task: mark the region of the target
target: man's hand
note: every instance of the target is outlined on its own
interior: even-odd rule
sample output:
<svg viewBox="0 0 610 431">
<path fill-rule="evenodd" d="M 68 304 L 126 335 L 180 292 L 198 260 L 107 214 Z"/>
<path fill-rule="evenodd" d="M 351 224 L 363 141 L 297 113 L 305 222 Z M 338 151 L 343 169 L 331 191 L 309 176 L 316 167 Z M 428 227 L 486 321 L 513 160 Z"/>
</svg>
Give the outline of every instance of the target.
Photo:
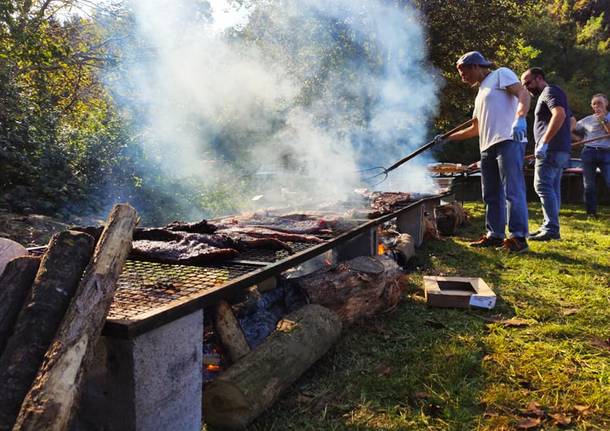
<svg viewBox="0 0 610 431">
<path fill-rule="evenodd" d="M 515 141 L 522 142 L 525 138 L 527 131 L 527 124 L 525 118 L 520 115 L 515 121 L 512 126 L 513 138 Z"/>
<path fill-rule="evenodd" d="M 446 138 L 442 135 L 436 135 L 433 140 L 435 146 L 441 146 L 448 142 L 448 139 Z"/>
<path fill-rule="evenodd" d="M 480 170 L 480 161 L 477 161 L 467 166 L 467 172 L 476 171 L 476 170 Z"/>
<path fill-rule="evenodd" d="M 537 145 L 536 143 L 535 152 L 535 158 L 540 160 L 544 160 L 548 149 L 548 145 L 545 141 L 541 140 Z"/>
</svg>

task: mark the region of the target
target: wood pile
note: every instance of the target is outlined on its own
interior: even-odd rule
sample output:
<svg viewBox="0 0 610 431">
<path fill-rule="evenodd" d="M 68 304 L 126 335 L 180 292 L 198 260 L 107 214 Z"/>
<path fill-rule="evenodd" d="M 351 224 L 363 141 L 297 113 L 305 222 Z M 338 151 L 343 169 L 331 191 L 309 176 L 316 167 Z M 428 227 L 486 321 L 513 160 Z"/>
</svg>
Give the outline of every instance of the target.
<svg viewBox="0 0 610 431">
<path fill-rule="evenodd" d="M 107 224 L 95 248 L 95 238 L 86 233 L 71 231 L 61 232 L 53 236 L 43 258 L 19 257 L 9 262 L 0 279 L 0 431 L 41 430 L 64 430 L 68 428 L 84 369 L 90 359 L 110 307 L 117 281 L 130 249 L 133 230 L 137 222 L 136 212 L 129 205 L 117 205 L 110 214 Z"/>
</svg>

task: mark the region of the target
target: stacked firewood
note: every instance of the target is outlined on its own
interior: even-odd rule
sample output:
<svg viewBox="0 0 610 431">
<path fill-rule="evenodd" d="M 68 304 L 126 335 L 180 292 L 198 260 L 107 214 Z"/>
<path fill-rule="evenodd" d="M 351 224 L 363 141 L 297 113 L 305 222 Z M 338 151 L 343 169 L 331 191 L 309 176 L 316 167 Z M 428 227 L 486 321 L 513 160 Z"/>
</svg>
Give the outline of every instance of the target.
<svg viewBox="0 0 610 431">
<path fill-rule="evenodd" d="M 53 236 L 42 258 L 25 256 L 11 260 L 0 277 L 0 430 L 66 430 L 77 399 L 84 368 L 91 359 L 96 341 L 100 334 L 112 301 L 117 281 L 130 249 L 133 230 L 137 222 L 137 213 L 129 205 L 116 205 L 98 242 L 86 232 L 64 231 Z"/>
<path fill-rule="evenodd" d="M 225 429 L 243 429 L 279 398 L 281 394 L 309 368 L 338 340 L 342 326 L 360 321 L 397 305 L 402 290 L 401 279 L 402 272 L 395 261 L 385 256 L 372 257 L 360 257 L 334 265 L 328 265 L 313 273 L 293 279 L 289 282 L 292 288 L 299 289 L 309 303 L 287 315 L 278 322 L 275 331 L 253 350 L 248 343 L 240 325 L 234 314 L 235 307 L 221 301 L 215 308 L 215 329 L 228 360 L 232 365 L 204 388 L 204 419 L 208 424 Z"/>
</svg>

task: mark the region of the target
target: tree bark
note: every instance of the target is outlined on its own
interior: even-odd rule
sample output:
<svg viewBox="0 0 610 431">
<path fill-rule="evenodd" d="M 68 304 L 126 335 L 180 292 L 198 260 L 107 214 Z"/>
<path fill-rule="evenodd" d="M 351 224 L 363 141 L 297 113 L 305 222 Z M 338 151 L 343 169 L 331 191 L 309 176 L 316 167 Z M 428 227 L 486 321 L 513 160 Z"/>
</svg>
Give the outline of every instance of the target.
<svg viewBox="0 0 610 431">
<path fill-rule="evenodd" d="M 250 352 L 250 347 L 248 344 L 238 321 L 234 315 L 231 307 L 226 301 L 222 300 L 215 306 L 215 325 L 216 333 L 219 337 L 221 343 L 227 354 L 231 364 L 235 363 L 244 356 Z"/>
<path fill-rule="evenodd" d="M 137 212 L 128 205 L 121 204 L 114 207 L 96 248 L 93 258 L 80 283 L 76 294 L 46 356 L 42 368 L 24 402 L 13 431 L 28 430 L 63 430 L 67 429 L 79 391 L 84 369 L 91 360 L 97 340 L 101 332 L 115 292 L 116 284 L 130 250 L 133 230 L 137 222 Z"/>
<path fill-rule="evenodd" d="M 88 234 L 66 231 L 53 235 L 46 253 L 43 257 L 32 288 L 31 296 L 19 314 L 12 334 L 0 359 L 0 431 L 11 430 L 13 426 L 24 398 L 30 388 L 47 350 L 63 318 L 69 303 L 77 287 L 83 271 L 92 256 L 93 240 Z"/>
<path fill-rule="evenodd" d="M 16 258 L 9 262 L 0 278 L 0 355 L 1 355 L 11 334 L 12 334 L 18 315 L 31 290 L 40 262 L 40 258 L 36 257 L 23 256 Z"/>
<path fill-rule="evenodd" d="M 359 257 L 338 265 L 333 269 L 317 272 L 298 281 L 298 285 L 303 289 L 311 303 L 319 304 L 332 310 L 338 314 L 344 322 L 351 323 L 365 317 L 371 316 L 385 308 L 395 304 L 395 282 L 400 275 L 400 270 L 398 266 L 392 259 L 385 257 Z M 389 288 L 393 292 L 388 292 Z M 388 302 L 389 298 L 393 299 Z"/>
<path fill-rule="evenodd" d="M 319 305 L 309 304 L 291 314 L 278 323 L 278 329 L 263 342 L 260 346 L 224 372 L 204 389 L 204 421 L 210 425 L 231 429 L 241 429 L 245 427 L 276 401 L 278 397 L 333 345 L 340 335 L 341 321 L 335 313 Z"/>
</svg>

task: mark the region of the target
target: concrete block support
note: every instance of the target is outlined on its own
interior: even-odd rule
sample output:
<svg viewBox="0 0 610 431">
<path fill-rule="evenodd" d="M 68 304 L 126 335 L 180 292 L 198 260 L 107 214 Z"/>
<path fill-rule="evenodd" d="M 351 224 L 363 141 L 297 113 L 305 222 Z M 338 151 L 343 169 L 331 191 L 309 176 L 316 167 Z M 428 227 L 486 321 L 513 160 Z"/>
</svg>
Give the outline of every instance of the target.
<svg viewBox="0 0 610 431">
<path fill-rule="evenodd" d="M 202 424 L 202 372 L 203 310 L 195 312 L 131 339 L 122 339 L 103 337 L 100 342 L 94 366 L 88 371 L 82 397 L 82 401 L 74 428 L 78 430 L 164 431 L 169 430 L 200 431 Z"/>
<path fill-rule="evenodd" d="M 438 198 L 433 198 L 428 200 L 423 203 L 424 207 L 424 211 L 431 215 L 435 216 L 435 208 L 440 205 L 442 199 Z"/>
<path fill-rule="evenodd" d="M 397 217 L 397 228 L 400 233 L 406 233 L 412 236 L 416 247 L 420 247 L 423 242 L 424 232 L 425 227 L 424 222 L 424 217 L 425 205 L 420 204 L 404 212 Z"/>
<path fill-rule="evenodd" d="M 377 230 L 375 226 L 366 231 L 342 244 L 338 245 L 333 251 L 335 258 L 337 262 L 349 260 L 359 256 L 377 256 L 378 239 Z"/>
</svg>

